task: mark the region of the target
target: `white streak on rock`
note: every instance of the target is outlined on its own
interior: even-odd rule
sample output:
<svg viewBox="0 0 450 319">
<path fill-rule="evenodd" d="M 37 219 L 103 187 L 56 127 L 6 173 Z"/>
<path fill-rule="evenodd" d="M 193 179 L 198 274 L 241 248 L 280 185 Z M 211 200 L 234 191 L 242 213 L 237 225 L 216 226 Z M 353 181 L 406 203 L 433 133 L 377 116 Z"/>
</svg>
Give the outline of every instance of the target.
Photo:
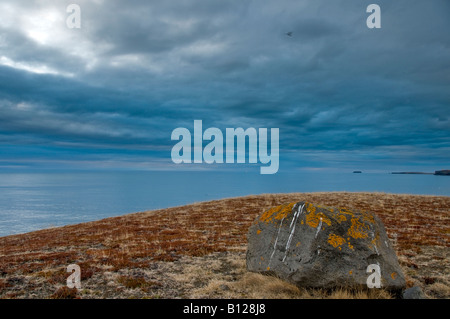
<svg viewBox="0 0 450 319">
<path fill-rule="evenodd" d="M 315 233 L 315 238 L 317 238 L 317 236 L 321 228 L 322 224 L 322 218 L 321 216 L 320 220 L 317 230 L 316 235 Z"/>
<path fill-rule="evenodd" d="M 304 204 L 300 206 L 299 204 L 299 206 L 295 214 L 294 213 L 294 218 L 292 220 L 290 225 L 290 229 L 291 229 L 294 223 L 294 222 L 299 215 L 300 215 L 303 210 Z"/>
<path fill-rule="evenodd" d="M 285 250 L 285 254 L 282 261 L 284 262 L 286 258 L 295 230 L 296 223 L 299 216 L 303 210 L 304 205 L 300 206 L 294 215 L 290 225 L 290 234 L 288 240 L 286 244 Z"/>
<path fill-rule="evenodd" d="M 373 232 L 370 232 L 370 234 L 372 238 L 373 241 L 375 242 L 375 236 Z M 374 247 L 377 254 L 378 256 L 379 254 L 379 252 L 377 248 L 376 243 L 375 244 L 374 242 Z"/>
<path fill-rule="evenodd" d="M 273 249 L 273 251 L 269 260 L 268 266 L 266 267 L 270 268 L 271 262 L 275 252 L 278 240 L 280 233 L 281 228 L 284 220 L 284 217 L 283 217 L 280 223 L 279 229 L 278 230 L 277 237 L 276 237 Z"/>
</svg>

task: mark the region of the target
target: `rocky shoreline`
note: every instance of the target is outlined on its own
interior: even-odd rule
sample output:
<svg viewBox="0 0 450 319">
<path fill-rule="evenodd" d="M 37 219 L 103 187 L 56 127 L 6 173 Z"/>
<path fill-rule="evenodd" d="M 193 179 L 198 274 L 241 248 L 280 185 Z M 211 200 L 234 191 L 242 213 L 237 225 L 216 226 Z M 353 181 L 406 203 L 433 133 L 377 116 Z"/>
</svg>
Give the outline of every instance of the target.
<svg viewBox="0 0 450 319">
<path fill-rule="evenodd" d="M 433 172 L 435 173 L 419 172 L 393 172 L 390 174 L 413 174 L 430 175 L 435 175 L 446 176 L 450 176 L 450 170 L 441 170 L 437 171 Z"/>
</svg>

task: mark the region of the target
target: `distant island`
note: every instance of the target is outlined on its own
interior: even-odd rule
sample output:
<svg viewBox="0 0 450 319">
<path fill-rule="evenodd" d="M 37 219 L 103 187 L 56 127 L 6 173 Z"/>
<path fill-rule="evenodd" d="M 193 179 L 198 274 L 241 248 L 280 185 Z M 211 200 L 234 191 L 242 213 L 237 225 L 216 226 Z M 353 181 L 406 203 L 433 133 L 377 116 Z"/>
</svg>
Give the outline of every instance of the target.
<svg viewBox="0 0 450 319">
<path fill-rule="evenodd" d="M 362 171 L 353 171 L 353 173 L 362 173 Z"/>
<path fill-rule="evenodd" d="M 441 170 L 437 171 L 433 172 L 435 173 L 419 172 L 393 172 L 390 174 L 418 174 L 433 175 L 450 176 L 450 170 Z"/>
<path fill-rule="evenodd" d="M 433 173 L 419 172 L 393 172 L 390 174 L 421 174 L 430 175 L 434 175 Z"/>
</svg>

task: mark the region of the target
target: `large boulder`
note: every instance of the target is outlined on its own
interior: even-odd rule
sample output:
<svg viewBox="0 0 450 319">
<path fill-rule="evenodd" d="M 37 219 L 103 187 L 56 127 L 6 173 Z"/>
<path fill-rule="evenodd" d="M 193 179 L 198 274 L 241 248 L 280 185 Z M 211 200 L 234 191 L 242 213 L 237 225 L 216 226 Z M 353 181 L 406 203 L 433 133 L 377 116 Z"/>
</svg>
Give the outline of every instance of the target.
<svg viewBox="0 0 450 319">
<path fill-rule="evenodd" d="M 248 247 L 246 259 L 248 271 L 273 274 L 300 287 L 332 289 L 337 287 L 346 288 L 371 288 L 378 283 L 374 276 L 379 275 L 381 287 L 390 290 L 399 292 L 406 287 L 405 279 L 382 222 L 375 214 L 339 208 L 327 208 L 302 201 L 297 203 L 293 203 L 277 206 L 261 214 L 250 227 L 248 235 Z"/>
</svg>

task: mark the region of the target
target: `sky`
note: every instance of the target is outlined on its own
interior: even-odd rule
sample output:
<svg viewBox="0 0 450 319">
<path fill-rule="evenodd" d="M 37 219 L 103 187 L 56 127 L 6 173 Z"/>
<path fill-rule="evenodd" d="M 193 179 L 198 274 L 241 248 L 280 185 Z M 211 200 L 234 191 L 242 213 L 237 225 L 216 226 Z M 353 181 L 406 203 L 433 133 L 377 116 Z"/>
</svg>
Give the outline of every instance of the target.
<svg viewBox="0 0 450 319">
<path fill-rule="evenodd" d="M 225 133 L 225 128 L 279 128 L 279 171 L 314 170 L 431 171 L 450 168 L 450 1 L 366 0 L 173 0 L 147 1 L 91 0 L 49 1 L 1 0 L 0 5 L 0 170 L 30 169 L 220 170 L 230 168 L 229 164 L 174 164 L 171 159 L 171 132 L 179 126 L 193 130 L 194 120 L 202 120 L 204 128 L 217 127 Z M 368 29 L 366 8 L 373 2 L 381 7 L 381 29 Z M 81 8 L 81 28 L 68 28 L 66 7 L 73 2 Z M 233 169 L 247 169 L 249 164 L 238 164 Z"/>
</svg>

